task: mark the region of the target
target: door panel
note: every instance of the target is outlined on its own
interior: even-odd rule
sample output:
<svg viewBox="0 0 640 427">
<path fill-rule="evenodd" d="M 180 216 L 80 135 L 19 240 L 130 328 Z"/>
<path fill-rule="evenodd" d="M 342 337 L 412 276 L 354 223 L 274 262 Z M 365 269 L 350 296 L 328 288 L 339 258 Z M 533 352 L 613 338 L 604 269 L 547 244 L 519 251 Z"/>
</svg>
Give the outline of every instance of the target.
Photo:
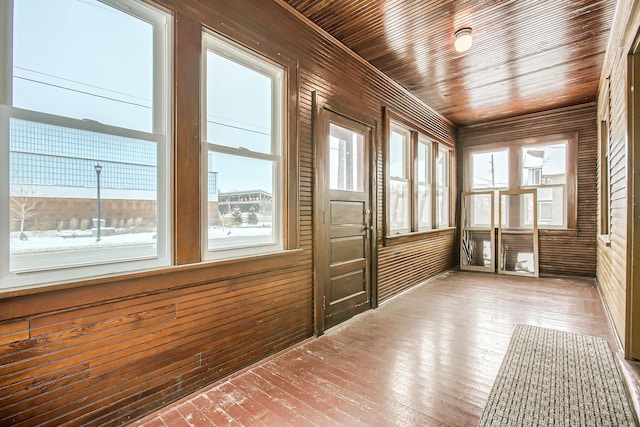
<svg viewBox="0 0 640 427">
<path fill-rule="evenodd" d="M 369 164 L 369 152 L 371 144 L 371 129 L 366 125 L 324 109 L 321 113 L 322 117 L 322 132 L 317 149 L 321 151 L 318 160 L 324 179 L 319 181 L 318 193 L 318 201 L 322 208 L 321 214 L 322 224 L 317 230 L 317 250 L 326 252 L 317 254 L 318 285 L 323 299 L 322 314 L 325 328 L 333 326 L 371 307 L 371 224 Z"/>
<path fill-rule="evenodd" d="M 365 238 L 362 236 L 349 236 L 351 237 L 335 238 L 331 240 L 331 265 L 345 262 L 356 259 L 362 259 L 366 258 L 365 252 Z"/>
</svg>

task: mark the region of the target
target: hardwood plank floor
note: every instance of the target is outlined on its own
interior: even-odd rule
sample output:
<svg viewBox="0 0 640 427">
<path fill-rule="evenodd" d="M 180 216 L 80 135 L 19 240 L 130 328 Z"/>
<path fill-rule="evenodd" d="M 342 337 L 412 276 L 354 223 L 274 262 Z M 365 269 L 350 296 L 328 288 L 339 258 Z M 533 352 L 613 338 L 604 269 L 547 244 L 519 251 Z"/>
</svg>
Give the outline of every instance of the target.
<svg viewBox="0 0 640 427">
<path fill-rule="evenodd" d="M 477 424 L 516 324 L 521 323 L 604 337 L 620 358 L 619 348 L 594 280 L 578 278 L 545 278 L 537 279 L 468 272 L 447 272 L 388 301 L 375 310 L 371 310 L 329 330 L 323 337 L 306 341 L 214 384 L 133 424 L 137 426 L 218 426 L 468 426 Z M 640 370 L 637 363 L 621 362 L 636 390 Z"/>
</svg>

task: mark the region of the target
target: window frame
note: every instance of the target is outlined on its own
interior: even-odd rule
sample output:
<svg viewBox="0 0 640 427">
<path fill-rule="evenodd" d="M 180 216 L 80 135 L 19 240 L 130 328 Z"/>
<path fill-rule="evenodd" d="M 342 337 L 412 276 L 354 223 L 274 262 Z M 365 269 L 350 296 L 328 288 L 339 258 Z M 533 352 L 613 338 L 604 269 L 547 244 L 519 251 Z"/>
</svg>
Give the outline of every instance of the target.
<svg viewBox="0 0 640 427">
<path fill-rule="evenodd" d="M 453 172 L 455 151 L 453 147 L 440 141 L 430 133 L 406 119 L 390 112 L 387 108 L 383 108 L 384 135 L 383 146 L 384 192 L 383 191 L 384 215 L 383 225 L 384 235 L 384 244 L 389 244 L 392 240 L 409 236 L 418 236 L 455 228 L 453 211 L 455 179 Z M 392 178 L 390 174 L 390 144 L 392 131 L 398 129 L 403 131 L 408 135 L 407 142 L 408 150 L 406 154 L 407 158 L 408 192 L 411 196 L 409 200 L 409 228 L 391 230 L 390 220 L 391 216 L 389 198 Z M 430 198 L 429 203 L 431 224 L 427 227 L 419 227 L 419 193 L 420 181 L 418 175 L 418 145 L 425 142 L 430 143 L 427 155 L 431 156 L 428 162 L 429 183 L 425 185 L 428 189 Z M 441 150 L 445 150 L 449 153 L 447 165 L 448 173 L 448 224 L 441 226 L 438 222 L 437 169 L 438 154 Z"/>
<path fill-rule="evenodd" d="M 530 147 L 538 145 L 547 145 L 557 142 L 566 141 L 566 196 L 565 200 L 566 222 L 563 226 L 557 226 L 539 225 L 539 229 L 550 231 L 577 231 L 577 165 L 578 161 L 577 150 L 578 132 L 565 133 L 548 135 L 471 146 L 463 148 L 463 191 L 472 191 L 472 177 L 471 169 L 472 165 L 471 158 L 472 154 L 493 151 L 508 150 L 508 187 L 504 190 L 516 190 L 537 187 L 522 184 L 522 164 L 521 157 L 522 147 Z"/>
<path fill-rule="evenodd" d="M 238 259 L 281 252 L 291 248 L 288 234 L 287 219 L 292 215 L 287 205 L 288 180 L 286 175 L 289 146 L 287 122 L 287 108 L 286 103 L 288 87 L 288 71 L 287 67 L 224 36 L 203 28 L 202 35 L 201 85 L 201 146 L 203 163 L 201 177 L 201 257 L 202 261 L 222 261 L 232 259 Z M 260 243 L 241 246 L 231 246 L 209 249 L 208 240 L 208 209 L 209 205 L 208 194 L 209 156 L 211 152 L 257 160 L 270 161 L 274 164 L 273 179 L 272 209 L 273 215 L 273 234 L 274 240 L 270 243 Z M 274 113 L 272 117 L 271 152 L 267 153 L 255 151 L 240 147 L 233 147 L 215 144 L 207 141 L 207 55 L 209 51 L 235 62 L 244 67 L 261 73 L 279 81 L 276 89 L 272 90 L 271 106 Z"/>
<path fill-rule="evenodd" d="M 407 234 L 414 229 L 413 218 L 412 214 L 415 196 L 413 181 L 415 176 L 413 167 L 415 155 L 413 147 L 414 145 L 415 133 L 393 120 L 389 122 L 389 137 L 387 141 L 388 165 L 388 195 L 391 196 L 391 188 L 393 181 L 406 185 L 407 201 L 405 214 L 402 221 L 406 223 L 407 227 L 397 228 L 392 228 L 391 221 L 392 216 L 391 205 L 389 199 L 387 204 L 388 232 L 389 235 L 396 235 Z M 391 176 L 391 166 L 390 162 L 391 154 L 391 135 L 395 132 L 402 136 L 403 140 L 402 155 L 403 159 L 402 176 Z"/>
<path fill-rule="evenodd" d="M 611 145 L 610 125 L 611 117 L 611 106 L 610 77 L 606 77 L 604 89 L 605 93 L 604 97 L 605 101 L 600 118 L 598 131 L 599 141 L 598 151 L 599 159 L 599 196 L 600 200 L 599 209 L 599 215 L 598 234 L 604 238 L 607 245 L 610 246 L 612 216 L 611 211 L 611 187 L 610 183 L 611 169 L 611 161 L 610 157 Z"/>
<path fill-rule="evenodd" d="M 436 214 L 436 218 L 434 218 L 435 228 L 442 229 L 449 228 L 451 225 L 451 211 L 452 199 L 451 195 L 452 191 L 452 181 L 451 177 L 452 163 L 452 150 L 447 147 L 442 145 L 437 145 L 437 151 L 438 155 L 435 158 L 436 168 L 441 153 L 447 153 L 445 163 L 442 168 L 446 168 L 443 172 L 443 178 L 446 178 L 446 186 L 441 186 L 438 180 L 439 176 L 436 170 L 435 188 L 436 190 L 435 199 L 438 203 L 439 199 L 438 193 L 441 192 L 445 193 L 445 191 L 439 188 L 447 188 L 446 193 L 448 193 L 447 206 L 447 221 L 444 225 L 440 223 L 440 218 L 441 216 L 439 203 L 435 208 Z"/>
<path fill-rule="evenodd" d="M 153 74 L 152 129 L 148 132 L 105 124 L 91 120 L 85 120 L 13 107 L 13 0 L 0 0 L 0 15 L 4 16 L 7 27 L 0 35 L 0 56 L 9 59 L 0 70 L 0 148 L 0 169 L 8 172 L 0 181 L 0 198 L 8 201 L 10 196 L 9 161 L 9 120 L 13 118 L 98 133 L 152 141 L 157 144 L 157 185 L 156 189 L 157 237 L 157 252 L 155 257 L 133 257 L 128 259 L 49 267 L 14 273 L 10 272 L 9 228 L 0 226 L 0 292 L 28 289 L 101 277 L 113 276 L 116 269 L 121 274 L 150 270 L 172 265 L 173 251 L 173 241 L 172 228 L 173 218 L 171 206 L 173 173 L 172 164 L 173 160 L 172 147 L 173 126 L 172 122 L 173 40 L 173 16 L 163 9 L 137 0 L 126 0 L 126 4 L 119 0 L 100 0 L 109 7 L 152 25 Z M 0 210 L 0 224 L 10 224 L 9 210 Z"/>
</svg>

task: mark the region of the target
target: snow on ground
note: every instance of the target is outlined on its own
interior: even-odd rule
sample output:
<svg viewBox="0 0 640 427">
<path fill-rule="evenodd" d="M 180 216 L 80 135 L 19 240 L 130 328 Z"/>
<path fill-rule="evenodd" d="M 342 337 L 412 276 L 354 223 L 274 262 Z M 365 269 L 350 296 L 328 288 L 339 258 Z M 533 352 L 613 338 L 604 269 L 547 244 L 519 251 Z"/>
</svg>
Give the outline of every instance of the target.
<svg viewBox="0 0 640 427">
<path fill-rule="evenodd" d="M 86 249 L 94 249 L 101 247 L 148 244 L 156 242 L 156 232 L 130 233 L 111 235 L 102 235 L 101 240 L 97 241 L 91 230 L 65 230 L 57 231 L 53 230 L 44 232 L 24 231 L 29 240 L 20 240 L 20 232 L 12 232 L 10 236 L 10 250 L 12 254 L 57 251 Z M 269 224 L 259 224 L 255 226 L 225 227 L 209 227 L 209 239 L 217 240 L 244 237 L 268 236 L 273 232 Z"/>
</svg>

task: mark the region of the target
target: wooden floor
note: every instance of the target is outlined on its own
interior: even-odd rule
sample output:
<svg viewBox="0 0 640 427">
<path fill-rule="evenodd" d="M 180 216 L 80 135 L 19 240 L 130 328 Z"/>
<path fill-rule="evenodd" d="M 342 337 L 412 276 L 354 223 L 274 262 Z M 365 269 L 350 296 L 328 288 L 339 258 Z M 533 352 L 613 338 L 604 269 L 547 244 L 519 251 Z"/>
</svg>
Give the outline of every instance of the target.
<svg viewBox="0 0 640 427">
<path fill-rule="evenodd" d="M 604 337 L 616 353 L 619 349 L 594 281 L 589 279 L 551 278 L 534 279 L 469 272 L 448 272 L 330 330 L 323 337 L 309 340 L 204 389 L 133 424 L 139 426 L 335 426 L 469 426 L 477 424 L 516 324 L 527 324 Z M 637 383 L 639 369 L 637 364 L 624 362 L 624 371 Z"/>
</svg>

